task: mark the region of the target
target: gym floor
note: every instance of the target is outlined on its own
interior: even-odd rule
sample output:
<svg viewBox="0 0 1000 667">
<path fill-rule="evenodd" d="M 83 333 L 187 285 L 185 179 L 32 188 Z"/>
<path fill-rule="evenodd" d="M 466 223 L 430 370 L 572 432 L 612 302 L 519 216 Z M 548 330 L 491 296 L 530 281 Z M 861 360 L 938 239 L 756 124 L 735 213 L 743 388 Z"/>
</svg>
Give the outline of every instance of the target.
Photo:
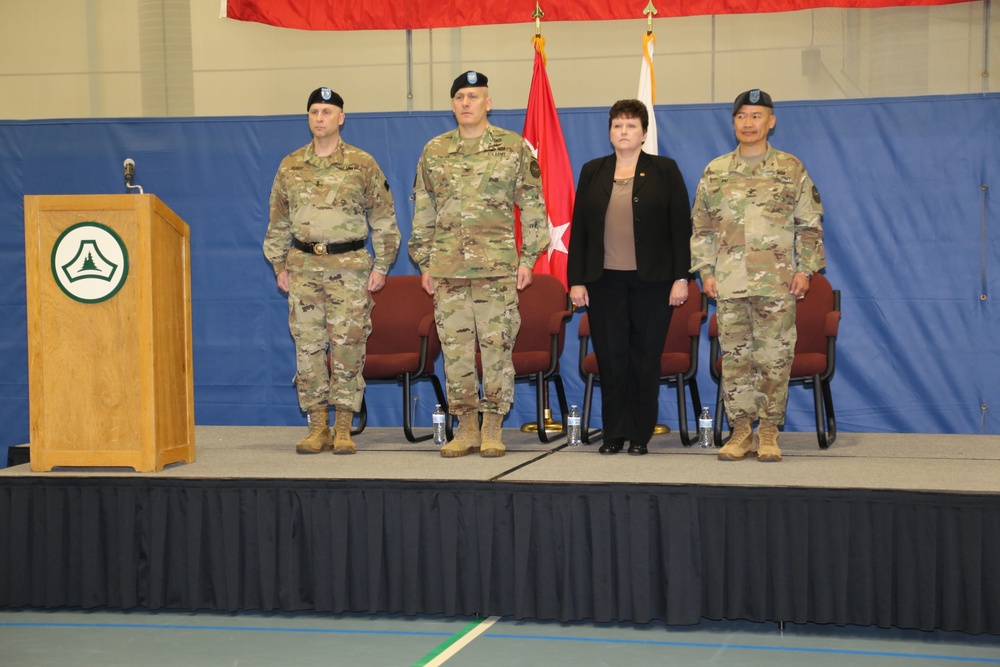
<svg viewBox="0 0 1000 667">
<path fill-rule="evenodd" d="M 637 667 L 658 665 L 703 666 L 713 665 L 841 667 L 847 665 L 918 667 L 967 664 L 1000 665 L 1000 636 L 862 627 L 846 627 L 705 620 L 697 626 L 667 626 L 658 622 L 641 625 L 521 621 L 505 618 L 289 613 L 253 613 L 45 610 L 0 610 L 0 666 L 117 667 L 153 666 L 202 667 L 296 666 L 405 667 L 537 666 L 556 667 Z"/>
</svg>

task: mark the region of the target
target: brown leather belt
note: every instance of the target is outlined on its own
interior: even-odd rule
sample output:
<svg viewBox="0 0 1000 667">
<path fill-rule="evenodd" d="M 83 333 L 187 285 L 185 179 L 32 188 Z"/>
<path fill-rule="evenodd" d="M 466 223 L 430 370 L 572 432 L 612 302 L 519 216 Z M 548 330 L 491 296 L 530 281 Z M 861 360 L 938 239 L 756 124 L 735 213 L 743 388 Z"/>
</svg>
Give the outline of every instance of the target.
<svg viewBox="0 0 1000 667">
<path fill-rule="evenodd" d="M 302 242 L 293 237 L 292 242 L 293 247 L 304 252 L 317 255 L 338 254 L 358 250 L 364 248 L 365 244 L 365 239 L 336 243 L 310 243 Z"/>
</svg>

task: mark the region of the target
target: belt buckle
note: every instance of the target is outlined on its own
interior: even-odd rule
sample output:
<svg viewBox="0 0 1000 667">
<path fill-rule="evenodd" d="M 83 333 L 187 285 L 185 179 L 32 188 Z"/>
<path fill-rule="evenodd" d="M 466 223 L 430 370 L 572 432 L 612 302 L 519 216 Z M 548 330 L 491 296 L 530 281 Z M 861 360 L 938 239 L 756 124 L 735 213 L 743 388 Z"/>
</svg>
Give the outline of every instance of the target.
<svg viewBox="0 0 1000 667">
<path fill-rule="evenodd" d="M 323 255 L 327 254 L 327 244 L 323 243 L 315 243 L 313 246 L 313 251 L 315 255 Z"/>
</svg>

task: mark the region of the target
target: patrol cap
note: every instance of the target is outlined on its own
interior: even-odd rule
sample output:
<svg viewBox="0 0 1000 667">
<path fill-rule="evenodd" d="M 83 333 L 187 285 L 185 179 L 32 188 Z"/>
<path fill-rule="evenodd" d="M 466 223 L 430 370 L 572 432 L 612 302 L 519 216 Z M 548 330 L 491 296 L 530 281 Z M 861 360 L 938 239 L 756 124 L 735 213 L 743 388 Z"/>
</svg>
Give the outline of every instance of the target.
<svg viewBox="0 0 1000 667">
<path fill-rule="evenodd" d="M 487 76 L 479 72 L 473 71 L 467 71 L 456 78 L 451 87 L 451 97 L 454 97 L 458 90 L 468 87 L 484 87 L 488 86 L 488 80 Z"/>
<path fill-rule="evenodd" d="M 735 116 L 741 107 L 745 105 L 761 106 L 768 107 L 773 109 L 772 97 L 767 93 L 759 89 L 753 89 L 744 92 L 739 95 L 734 102 L 733 106 L 732 115 Z"/>
<path fill-rule="evenodd" d="M 332 104 L 343 109 L 344 103 L 343 99 L 340 95 L 329 88 L 325 87 L 321 87 L 313 91 L 308 98 L 307 107 L 307 112 L 314 103 Z"/>
</svg>

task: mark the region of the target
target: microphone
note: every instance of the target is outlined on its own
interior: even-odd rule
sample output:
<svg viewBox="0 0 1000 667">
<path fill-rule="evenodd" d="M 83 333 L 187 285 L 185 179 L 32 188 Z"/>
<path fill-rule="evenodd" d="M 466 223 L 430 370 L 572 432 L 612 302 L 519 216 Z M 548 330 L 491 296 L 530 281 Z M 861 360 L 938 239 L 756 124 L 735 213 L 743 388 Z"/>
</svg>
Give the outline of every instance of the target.
<svg viewBox="0 0 1000 667">
<path fill-rule="evenodd" d="M 131 187 L 134 175 L 135 162 L 130 158 L 126 158 L 123 163 L 124 169 L 124 178 L 126 187 Z"/>
</svg>

